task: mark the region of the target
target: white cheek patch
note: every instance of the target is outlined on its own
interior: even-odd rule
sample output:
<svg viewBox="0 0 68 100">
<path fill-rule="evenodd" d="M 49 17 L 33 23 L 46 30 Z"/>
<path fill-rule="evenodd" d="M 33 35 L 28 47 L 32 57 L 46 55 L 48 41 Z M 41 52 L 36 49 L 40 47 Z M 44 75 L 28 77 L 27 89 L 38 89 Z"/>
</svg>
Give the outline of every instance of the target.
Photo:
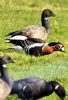
<svg viewBox="0 0 68 100">
<path fill-rule="evenodd" d="M 64 47 L 60 44 L 60 46 L 59 50 L 62 49 L 60 50 L 64 51 Z"/>
<path fill-rule="evenodd" d="M 23 92 L 25 90 L 27 86 L 24 86 L 23 88 Z"/>
<path fill-rule="evenodd" d="M 3 66 L 5 69 L 7 67 L 4 63 Z"/>
<path fill-rule="evenodd" d="M 62 47 L 62 51 L 64 51 L 64 47 Z"/>
<path fill-rule="evenodd" d="M 28 38 L 26 36 L 16 35 L 18 36 L 11 37 L 10 40 L 26 40 Z"/>
<path fill-rule="evenodd" d="M 62 48 L 62 45 L 60 43 L 60 48 Z"/>
<path fill-rule="evenodd" d="M 56 85 L 55 88 L 55 90 L 57 90 L 59 86 L 60 85 Z"/>
</svg>

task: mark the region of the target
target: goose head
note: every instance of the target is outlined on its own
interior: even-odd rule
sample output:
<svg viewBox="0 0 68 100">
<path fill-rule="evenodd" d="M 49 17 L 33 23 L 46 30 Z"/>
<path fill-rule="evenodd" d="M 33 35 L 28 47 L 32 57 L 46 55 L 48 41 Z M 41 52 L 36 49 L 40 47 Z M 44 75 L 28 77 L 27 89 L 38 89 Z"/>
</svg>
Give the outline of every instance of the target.
<svg viewBox="0 0 68 100">
<path fill-rule="evenodd" d="M 53 13 L 54 12 L 49 9 L 44 9 L 42 13 L 42 18 L 46 19 L 47 18 L 52 16 L 55 17 L 55 14 Z"/>
<path fill-rule="evenodd" d="M 54 48 L 55 51 L 60 51 L 64 52 L 64 45 L 60 43 L 56 43 L 55 47 Z"/>
<path fill-rule="evenodd" d="M 64 45 L 62 43 L 58 42 L 52 42 L 48 44 L 49 46 L 54 48 L 54 51 L 60 51 L 64 52 Z"/>
<path fill-rule="evenodd" d="M 52 16 L 53 17 L 56 15 L 53 13 L 54 12 L 49 9 L 44 9 L 42 13 L 41 20 L 42 22 L 42 26 L 45 27 L 46 33 L 48 33 L 47 36 L 50 32 L 50 27 L 49 23 L 48 18 Z M 45 37 L 47 37 L 46 34 Z"/>
<path fill-rule="evenodd" d="M 60 98 L 60 100 L 64 100 L 65 96 L 66 96 L 66 92 L 64 87 L 57 82 L 55 81 L 51 81 L 47 83 L 49 83 L 49 85 L 50 83 L 53 88 L 55 92 Z"/>
<path fill-rule="evenodd" d="M 58 42 L 52 42 L 48 44 L 44 43 L 46 44 L 42 47 L 42 52 L 46 54 L 50 54 L 54 52 L 55 51 L 59 51 L 64 52 L 64 45 Z"/>
<path fill-rule="evenodd" d="M 10 63 L 14 63 L 14 61 L 10 58 L 12 57 L 10 57 L 6 55 L 0 58 L 0 63 L 4 68 L 6 64 Z"/>
</svg>

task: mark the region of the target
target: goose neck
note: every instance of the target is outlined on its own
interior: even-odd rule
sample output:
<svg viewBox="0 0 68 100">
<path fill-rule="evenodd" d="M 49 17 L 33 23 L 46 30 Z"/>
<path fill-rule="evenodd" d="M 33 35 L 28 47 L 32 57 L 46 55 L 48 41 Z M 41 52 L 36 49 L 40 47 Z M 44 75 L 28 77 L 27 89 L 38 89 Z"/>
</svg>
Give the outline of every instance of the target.
<svg viewBox="0 0 68 100">
<path fill-rule="evenodd" d="M 50 53 L 54 52 L 54 48 L 53 48 L 49 46 L 47 45 L 49 44 L 45 44 L 42 48 L 42 52 L 45 54 L 52 54 Z"/>
<path fill-rule="evenodd" d="M 42 17 L 42 26 L 46 28 L 47 31 L 51 30 L 50 29 L 50 27 L 49 22 L 47 16 L 46 18 Z"/>
<path fill-rule="evenodd" d="M 10 83 L 10 79 L 8 75 L 7 68 L 3 67 L 3 64 L 0 71 L 1 71 L 1 79 L 2 79 L 7 83 L 10 85 L 11 81 Z"/>
<path fill-rule="evenodd" d="M 51 84 L 54 90 L 58 88 L 59 86 L 58 82 L 54 81 L 50 81 L 49 83 Z"/>
</svg>

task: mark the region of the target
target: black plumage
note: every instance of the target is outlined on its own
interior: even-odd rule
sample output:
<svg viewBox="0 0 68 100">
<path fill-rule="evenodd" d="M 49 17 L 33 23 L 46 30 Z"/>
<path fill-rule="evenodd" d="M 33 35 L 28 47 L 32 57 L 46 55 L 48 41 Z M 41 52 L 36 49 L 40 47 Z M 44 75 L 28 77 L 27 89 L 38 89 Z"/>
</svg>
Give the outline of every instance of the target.
<svg viewBox="0 0 68 100">
<path fill-rule="evenodd" d="M 22 38 L 22 36 L 17 36 L 13 37 L 9 39 L 8 38 L 6 42 L 11 43 L 15 45 L 15 46 L 11 48 L 13 49 L 17 49 L 22 51 L 26 51 L 24 52 L 30 55 L 39 56 L 50 54 L 54 52 L 55 51 L 64 51 L 64 45 L 59 42 L 54 42 L 48 43 L 40 39 L 36 38 L 28 38 L 26 37 Z"/>
<path fill-rule="evenodd" d="M 15 81 L 14 82 L 13 87 L 11 93 L 11 95 L 15 94 L 21 99 L 27 100 L 25 99 L 30 100 L 34 100 L 39 99 L 45 96 L 49 96 L 50 95 L 54 92 L 59 96 L 61 100 L 64 100 L 66 94 L 65 91 L 64 87 L 61 86 L 58 82 L 54 81 L 50 81 L 48 82 L 44 80 L 39 78 L 34 77 L 32 78 L 27 78 Z"/>
</svg>

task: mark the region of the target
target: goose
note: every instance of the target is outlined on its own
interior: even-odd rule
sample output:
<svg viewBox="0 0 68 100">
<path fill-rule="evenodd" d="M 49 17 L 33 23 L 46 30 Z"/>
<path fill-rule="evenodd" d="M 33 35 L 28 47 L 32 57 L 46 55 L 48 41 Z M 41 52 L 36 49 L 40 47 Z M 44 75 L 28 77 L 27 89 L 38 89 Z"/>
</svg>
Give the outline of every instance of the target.
<svg viewBox="0 0 68 100">
<path fill-rule="evenodd" d="M 27 54 L 36 56 L 40 56 L 50 54 L 54 52 L 55 51 L 63 51 L 64 53 L 64 45 L 62 43 L 58 42 L 52 42 L 48 43 L 40 39 L 34 38 L 28 38 L 24 36 L 19 36 L 21 35 L 12 37 L 11 38 L 6 40 L 7 43 L 11 43 L 15 45 L 16 46 L 12 47 L 12 49 L 16 49 L 17 50 L 18 48 L 19 51 L 23 51 Z"/>
<path fill-rule="evenodd" d="M 24 28 L 24 29 L 17 31 L 9 33 L 7 36 L 11 36 L 12 37 L 18 35 L 22 35 L 26 36 L 30 38 L 38 38 L 43 40 L 46 39 L 50 32 L 50 26 L 48 20 L 49 17 L 53 16 L 54 18 L 55 14 L 53 13 L 54 12 L 49 9 L 44 9 L 41 16 L 42 25 L 41 26 L 37 25 L 32 25 Z"/>
<path fill-rule="evenodd" d="M 6 64 L 11 63 L 13 63 L 13 61 L 9 56 L 5 55 L 6 56 L 0 57 L 0 70 L 1 74 L 0 79 L 0 100 L 5 100 L 8 95 L 10 94 L 12 86 L 11 81 L 8 75 L 7 71 Z"/>
<path fill-rule="evenodd" d="M 58 82 L 54 81 L 47 81 L 43 79 L 41 79 L 37 77 L 30 77 L 28 78 L 22 79 L 14 81 L 14 82 L 10 95 L 17 95 L 18 97 L 19 98 L 23 100 L 36 100 L 46 96 L 48 96 L 52 94 L 54 92 L 59 96 L 60 100 L 64 100 L 64 99 L 66 95 L 66 93 L 64 87 L 59 84 Z"/>
</svg>

